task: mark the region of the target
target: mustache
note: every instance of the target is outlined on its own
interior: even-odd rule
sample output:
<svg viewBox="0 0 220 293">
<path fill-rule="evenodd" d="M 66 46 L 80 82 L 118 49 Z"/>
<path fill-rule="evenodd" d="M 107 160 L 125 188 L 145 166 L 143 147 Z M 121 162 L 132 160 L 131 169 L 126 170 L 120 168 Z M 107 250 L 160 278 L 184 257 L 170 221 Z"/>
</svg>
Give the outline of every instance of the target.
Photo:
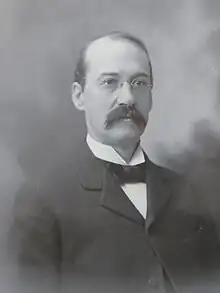
<svg viewBox="0 0 220 293">
<path fill-rule="evenodd" d="M 147 122 L 143 115 L 140 112 L 135 106 L 131 106 L 123 105 L 121 106 L 116 108 L 110 112 L 109 113 L 107 116 L 105 123 L 105 127 L 108 128 L 113 123 L 121 119 L 128 118 L 130 118 L 138 125 L 144 124 L 144 127 L 147 123 Z"/>
</svg>

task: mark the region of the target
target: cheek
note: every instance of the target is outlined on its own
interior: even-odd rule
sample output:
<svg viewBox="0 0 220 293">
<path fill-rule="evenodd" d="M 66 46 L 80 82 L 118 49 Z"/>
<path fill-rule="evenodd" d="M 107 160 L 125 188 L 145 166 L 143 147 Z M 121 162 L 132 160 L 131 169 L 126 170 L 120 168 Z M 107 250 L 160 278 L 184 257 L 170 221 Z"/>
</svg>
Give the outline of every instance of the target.
<svg viewBox="0 0 220 293">
<path fill-rule="evenodd" d="M 146 95 L 142 97 L 139 97 L 137 100 L 137 107 L 140 112 L 145 116 L 149 116 L 148 115 L 152 107 L 152 95 L 150 94 L 148 95 Z"/>
<path fill-rule="evenodd" d="M 112 101 L 112 97 L 97 90 L 93 90 L 91 93 L 91 91 L 86 95 L 85 100 L 85 110 L 87 117 L 93 125 L 94 124 L 95 124 L 100 127 L 105 124 L 107 114 L 111 111 L 113 102 Z"/>
<path fill-rule="evenodd" d="M 91 91 L 86 93 L 84 100 L 85 100 L 85 107 L 89 113 L 90 111 L 93 115 L 102 116 L 106 115 L 111 109 L 114 101 L 112 95 L 109 94 L 104 92 L 99 89 L 94 89 Z"/>
</svg>

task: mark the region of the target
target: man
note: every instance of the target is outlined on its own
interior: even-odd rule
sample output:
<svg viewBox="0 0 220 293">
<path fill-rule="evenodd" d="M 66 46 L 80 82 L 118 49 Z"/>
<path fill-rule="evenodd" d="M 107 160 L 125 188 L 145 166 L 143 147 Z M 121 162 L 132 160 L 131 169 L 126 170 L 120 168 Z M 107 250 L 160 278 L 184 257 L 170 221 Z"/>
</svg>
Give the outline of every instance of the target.
<svg viewBox="0 0 220 293">
<path fill-rule="evenodd" d="M 152 104 L 153 77 L 151 64 L 147 50 L 142 42 L 129 34 L 114 32 L 93 41 L 82 50 L 76 70 L 74 82 L 72 86 L 72 100 L 77 109 L 84 111 L 87 128 L 86 142 L 79 145 L 78 157 L 65 163 L 46 183 L 45 187 L 35 192 L 30 188 L 21 191 L 15 204 L 15 220 L 11 235 L 10 250 L 18 269 L 18 283 L 22 288 L 22 292 L 49 291 L 56 292 L 130 292 L 169 292 L 213 292 L 217 292 L 215 280 L 217 241 L 213 224 L 192 210 L 194 199 L 191 194 L 181 190 L 183 184 L 180 176 L 151 162 L 140 146 L 140 138 L 147 125 Z"/>
</svg>

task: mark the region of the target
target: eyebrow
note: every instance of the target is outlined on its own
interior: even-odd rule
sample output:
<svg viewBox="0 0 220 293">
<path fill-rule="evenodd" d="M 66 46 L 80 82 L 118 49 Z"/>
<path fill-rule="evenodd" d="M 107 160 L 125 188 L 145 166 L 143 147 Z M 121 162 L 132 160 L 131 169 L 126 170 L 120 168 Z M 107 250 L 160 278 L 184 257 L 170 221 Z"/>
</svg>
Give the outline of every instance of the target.
<svg viewBox="0 0 220 293">
<path fill-rule="evenodd" d="M 103 73 L 97 78 L 100 79 L 103 77 L 108 76 L 112 76 L 116 77 L 120 76 L 120 74 L 115 72 L 105 72 Z M 145 72 L 138 72 L 140 73 L 136 73 L 130 77 L 130 79 L 134 79 L 140 76 L 142 76 L 148 78 L 150 77 L 150 74 Z"/>
<path fill-rule="evenodd" d="M 132 76 L 131 79 L 134 79 L 140 76 L 142 76 L 148 78 L 150 77 L 150 74 L 145 72 L 139 72 L 141 73 L 137 73 Z"/>
<path fill-rule="evenodd" d="M 99 79 L 106 76 L 119 76 L 119 73 L 111 72 L 105 72 L 101 74 L 100 75 L 98 78 Z"/>
</svg>

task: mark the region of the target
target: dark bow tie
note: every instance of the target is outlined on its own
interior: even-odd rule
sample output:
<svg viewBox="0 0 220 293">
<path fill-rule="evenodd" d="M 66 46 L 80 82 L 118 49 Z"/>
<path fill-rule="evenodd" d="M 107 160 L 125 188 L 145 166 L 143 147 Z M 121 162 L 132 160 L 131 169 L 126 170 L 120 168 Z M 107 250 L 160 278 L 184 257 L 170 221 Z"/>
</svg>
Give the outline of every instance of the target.
<svg viewBox="0 0 220 293">
<path fill-rule="evenodd" d="M 112 163 L 108 163 L 108 167 L 111 172 L 116 175 L 119 180 L 120 184 L 131 183 L 146 182 L 146 164 L 145 162 L 134 166 L 127 166 Z"/>
</svg>

